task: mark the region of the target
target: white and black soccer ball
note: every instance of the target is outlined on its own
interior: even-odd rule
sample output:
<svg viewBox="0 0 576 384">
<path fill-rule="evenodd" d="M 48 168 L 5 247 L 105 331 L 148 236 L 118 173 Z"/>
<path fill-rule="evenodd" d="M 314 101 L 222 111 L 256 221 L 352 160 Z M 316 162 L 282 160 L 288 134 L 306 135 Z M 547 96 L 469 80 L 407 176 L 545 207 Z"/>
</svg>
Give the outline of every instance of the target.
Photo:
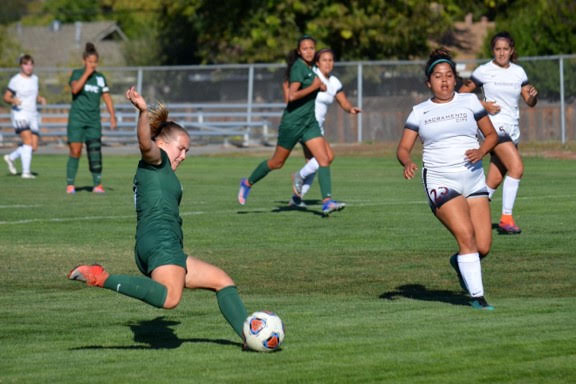
<svg viewBox="0 0 576 384">
<path fill-rule="evenodd" d="M 255 351 L 264 352 L 270 352 L 278 349 L 284 341 L 285 335 L 284 325 L 279 316 L 272 312 L 264 311 L 258 311 L 248 316 L 243 325 L 243 334 L 247 347 Z"/>
</svg>

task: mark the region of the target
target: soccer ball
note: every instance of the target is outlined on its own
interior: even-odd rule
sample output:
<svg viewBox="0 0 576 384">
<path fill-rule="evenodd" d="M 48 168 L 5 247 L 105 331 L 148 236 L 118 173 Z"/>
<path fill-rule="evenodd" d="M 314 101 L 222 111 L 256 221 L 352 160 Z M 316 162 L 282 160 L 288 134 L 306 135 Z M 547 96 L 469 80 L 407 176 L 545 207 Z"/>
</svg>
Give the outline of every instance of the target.
<svg viewBox="0 0 576 384">
<path fill-rule="evenodd" d="M 285 337 L 284 325 L 281 319 L 275 313 L 266 311 L 258 311 L 250 315 L 245 321 L 243 327 L 243 333 L 246 344 L 249 348 L 255 351 L 266 352 L 270 352 L 278 349 L 282 343 Z"/>
</svg>

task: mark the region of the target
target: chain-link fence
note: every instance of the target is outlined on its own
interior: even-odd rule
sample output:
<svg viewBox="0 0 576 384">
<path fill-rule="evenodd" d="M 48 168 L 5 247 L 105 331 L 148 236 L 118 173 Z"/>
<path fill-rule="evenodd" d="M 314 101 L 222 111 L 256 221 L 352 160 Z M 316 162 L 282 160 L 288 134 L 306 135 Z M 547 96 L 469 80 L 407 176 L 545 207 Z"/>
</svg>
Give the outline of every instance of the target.
<svg viewBox="0 0 576 384">
<path fill-rule="evenodd" d="M 123 95 L 126 89 L 133 85 L 151 102 L 164 102 L 174 111 L 173 118 L 182 123 L 198 137 L 233 136 L 241 135 L 244 142 L 273 142 L 284 105 L 281 84 L 284 78 L 285 64 L 253 64 L 238 65 L 100 68 L 107 78 L 120 120 L 120 131 L 130 136 L 134 129 L 134 111 L 126 102 Z M 424 61 L 382 61 L 378 62 L 348 62 L 336 64 L 335 74 L 343 83 L 345 93 L 351 102 L 364 110 L 359 116 L 349 116 L 335 104 L 331 106 L 325 125 L 329 141 L 340 143 L 394 141 L 399 140 L 404 122 L 412 106 L 430 97 L 423 73 Z M 558 141 L 563 143 L 576 138 L 576 55 L 522 58 L 518 63 L 526 70 L 531 83 L 539 89 L 539 101 L 536 107 L 530 108 L 520 101 L 522 141 Z M 68 85 L 69 68 L 37 68 L 35 72 L 39 77 L 41 94 L 47 98 L 49 105 L 43 111 L 43 133 L 65 133 L 67 114 L 71 97 Z M 0 108 L 0 131 L 7 137 L 10 130 L 8 105 Z M 468 78 L 474 68 L 485 61 L 457 62 L 461 77 Z M 19 69 L 0 69 L 0 83 L 7 85 L 10 77 Z"/>
</svg>

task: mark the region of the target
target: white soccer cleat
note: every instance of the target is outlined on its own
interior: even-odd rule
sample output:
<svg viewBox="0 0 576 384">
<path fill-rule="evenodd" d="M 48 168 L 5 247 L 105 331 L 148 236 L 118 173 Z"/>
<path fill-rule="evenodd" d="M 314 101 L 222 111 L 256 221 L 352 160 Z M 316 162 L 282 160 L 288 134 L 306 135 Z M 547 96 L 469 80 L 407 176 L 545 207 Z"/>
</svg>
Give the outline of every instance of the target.
<svg viewBox="0 0 576 384">
<path fill-rule="evenodd" d="M 10 174 L 15 175 L 17 174 L 17 170 L 14 165 L 13 161 L 10 159 L 9 155 L 4 155 L 4 160 L 6 163 L 8 167 Z"/>
<path fill-rule="evenodd" d="M 30 173 L 22 173 L 21 178 L 26 179 L 36 179 L 36 176 L 34 174 Z"/>
</svg>

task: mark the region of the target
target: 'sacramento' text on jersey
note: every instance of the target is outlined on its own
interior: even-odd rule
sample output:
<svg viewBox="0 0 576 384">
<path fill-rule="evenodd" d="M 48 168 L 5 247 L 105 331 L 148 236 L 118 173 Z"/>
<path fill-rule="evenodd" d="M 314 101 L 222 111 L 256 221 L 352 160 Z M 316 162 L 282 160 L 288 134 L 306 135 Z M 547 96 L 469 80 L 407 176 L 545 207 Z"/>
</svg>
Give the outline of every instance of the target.
<svg viewBox="0 0 576 384">
<path fill-rule="evenodd" d="M 430 99 L 415 106 L 406 121 L 405 128 L 416 131 L 423 142 L 423 163 L 425 168 L 446 172 L 459 172 L 467 169 L 470 165 L 465 154 L 466 150 L 479 148 L 479 143 L 476 134 L 478 129 L 477 121 L 488 114 L 474 94 L 463 94 L 455 93 L 454 98 L 448 103 L 435 103 Z"/>
<path fill-rule="evenodd" d="M 493 101 L 502 108 L 499 113 L 493 115 L 489 115 L 495 126 L 502 124 L 508 124 L 517 125 L 519 122 L 519 113 L 518 100 L 521 93 L 521 88 L 528 83 L 528 78 L 523 68 L 513 63 L 506 68 L 501 67 L 491 61 L 476 68 L 472 73 L 471 80 L 479 87 L 483 87 L 484 96 L 486 101 Z"/>
</svg>

